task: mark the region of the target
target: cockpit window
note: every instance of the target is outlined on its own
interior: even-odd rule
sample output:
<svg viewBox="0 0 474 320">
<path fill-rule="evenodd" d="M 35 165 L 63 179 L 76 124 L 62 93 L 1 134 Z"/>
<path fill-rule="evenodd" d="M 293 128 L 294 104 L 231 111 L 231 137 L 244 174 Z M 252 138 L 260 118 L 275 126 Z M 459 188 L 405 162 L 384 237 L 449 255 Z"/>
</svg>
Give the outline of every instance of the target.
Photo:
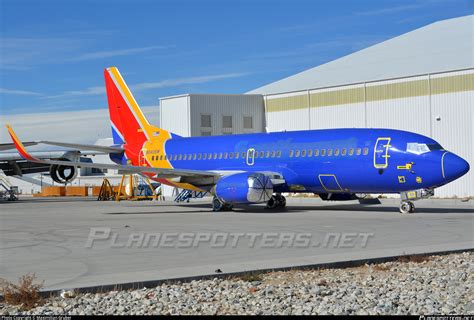
<svg viewBox="0 0 474 320">
<path fill-rule="evenodd" d="M 436 143 L 437 144 L 429 144 L 427 145 L 430 150 L 430 151 L 437 150 L 444 150 L 444 149 L 441 145 Z"/>
<path fill-rule="evenodd" d="M 427 144 L 417 143 L 407 143 L 407 152 L 410 152 L 416 154 L 421 154 L 429 152 L 430 150 Z"/>
</svg>

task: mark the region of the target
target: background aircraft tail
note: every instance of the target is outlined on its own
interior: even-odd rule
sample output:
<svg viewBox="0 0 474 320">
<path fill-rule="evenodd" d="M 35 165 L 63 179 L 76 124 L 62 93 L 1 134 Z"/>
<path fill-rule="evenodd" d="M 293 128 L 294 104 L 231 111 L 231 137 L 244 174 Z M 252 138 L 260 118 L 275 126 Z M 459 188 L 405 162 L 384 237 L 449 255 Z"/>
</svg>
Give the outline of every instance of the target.
<svg viewBox="0 0 474 320">
<path fill-rule="evenodd" d="M 144 145 L 147 141 L 158 140 L 164 141 L 172 137 L 168 131 L 153 126 L 148 122 L 122 77 L 116 67 L 111 67 L 104 70 L 104 74 L 112 129 L 112 133 L 114 144 L 124 145 L 124 148 L 130 153 L 138 155 Z"/>
</svg>

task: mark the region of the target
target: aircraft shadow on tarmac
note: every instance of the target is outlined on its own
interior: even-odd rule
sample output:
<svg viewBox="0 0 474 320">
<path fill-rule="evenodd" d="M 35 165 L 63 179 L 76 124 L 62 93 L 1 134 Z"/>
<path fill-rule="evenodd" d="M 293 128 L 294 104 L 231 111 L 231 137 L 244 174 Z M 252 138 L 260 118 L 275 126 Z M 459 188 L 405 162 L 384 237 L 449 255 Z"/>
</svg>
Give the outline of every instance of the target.
<svg viewBox="0 0 474 320">
<path fill-rule="evenodd" d="M 292 205 L 279 209 L 267 209 L 263 206 L 243 206 L 235 207 L 232 211 L 215 212 L 215 214 L 226 213 L 245 213 L 268 214 L 295 213 L 308 212 L 310 211 L 315 214 L 321 211 L 341 211 L 348 212 L 353 211 L 354 213 L 361 212 L 371 212 L 383 214 L 398 214 L 398 207 L 392 206 L 379 206 L 375 205 L 371 206 L 349 204 L 347 205 L 315 206 Z M 136 211 L 130 210 L 123 212 L 117 212 L 103 213 L 106 214 L 157 214 L 182 213 L 195 213 L 212 212 L 210 204 L 204 203 L 200 203 L 198 204 L 166 204 L 157 206 L 155 205 L 146 205 L 147 208 L 153 206 L 158 210 L 154 211 Z M 474 209 L 466 208 L 451 208 L 445 207 L 441 208 L 421 207 L 416 209 L 415 215 L 418 213 L 432 213 L 439 214 L 462 213 L 474 213 Z M 166 207 L 181 207 L 188 210 L 182 211 L 174 210 L 166 210 Z M 127 206 L 127 208 L 142 208 L 145 206 Z M 196 210 L 189 210 L 191 208 Z"/>
</svg>

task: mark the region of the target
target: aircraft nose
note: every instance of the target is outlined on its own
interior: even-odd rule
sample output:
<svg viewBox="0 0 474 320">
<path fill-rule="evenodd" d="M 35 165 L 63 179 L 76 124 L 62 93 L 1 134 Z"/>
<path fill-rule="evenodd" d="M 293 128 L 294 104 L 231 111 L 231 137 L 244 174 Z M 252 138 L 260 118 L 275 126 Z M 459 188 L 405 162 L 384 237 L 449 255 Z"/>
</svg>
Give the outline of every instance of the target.
<svg viewBox="0 0 474 320">
<path fill-rule="evenodd" d="M 443 155 L 442 161 L 443 177 L 448 181 L 452 181 L 464 175 L 469 171 L 470 167 L 468 162 L 462 158 L 452 153 L 448 152 Z"/>
</svg>

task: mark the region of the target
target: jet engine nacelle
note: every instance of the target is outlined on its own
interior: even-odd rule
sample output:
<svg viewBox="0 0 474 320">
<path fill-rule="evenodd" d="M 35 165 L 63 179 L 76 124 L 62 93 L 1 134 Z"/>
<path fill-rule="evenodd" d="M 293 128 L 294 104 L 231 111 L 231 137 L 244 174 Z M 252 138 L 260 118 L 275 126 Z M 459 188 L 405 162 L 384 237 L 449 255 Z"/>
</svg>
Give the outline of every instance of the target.
<svg viewBox="0 0 474 320">
<path fill-rule="evenodd" d="M 272 197 L 273 191 L 273 186 L 270 178 L 260 173 L 238 173 L 221 178 L 217 183 L 215 189 L 215 193 L 218 198 L 227 203 L 263 203 L 268 201 Z"/>
<path fill-rule="evenodd" d="M 53 181 L 57 182 L 58 183 L 65 184 L 75 179 L 77 175 L 78 171 L 76 167 L 72 166 L 54 165 L 53 164 L 50 168 L 50 175 Z M 61 159 L 64 160 L 68 160 L 66 159 Z"/>
</svg>

